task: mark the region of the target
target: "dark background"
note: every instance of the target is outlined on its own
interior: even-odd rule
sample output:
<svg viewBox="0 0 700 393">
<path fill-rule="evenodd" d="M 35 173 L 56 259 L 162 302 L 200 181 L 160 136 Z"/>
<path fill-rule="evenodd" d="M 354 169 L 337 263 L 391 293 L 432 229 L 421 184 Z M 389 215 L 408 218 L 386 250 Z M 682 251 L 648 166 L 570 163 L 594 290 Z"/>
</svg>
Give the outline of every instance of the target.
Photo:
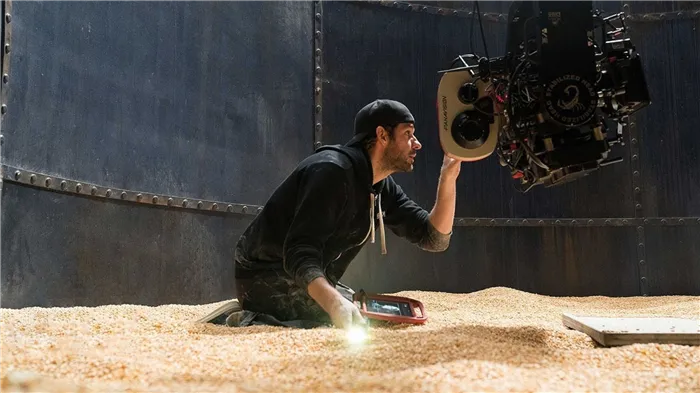
<svg viewBox="0 0 700 393">
<path fill-rule="evenodd" d="M 470 15 L 474 2 L 353 3 L 349 2 L 3 2 L 2 163 L 4 167 L 1 202 L 1 307 L 179 303 L 198 304 L 234 297 L 232 257 L 234 244 L 254 214 L 299 160 L 312 152 L 317 143 L 342 143 L 350 138 L 355 111 L 380 96 L 406 103 L 417 118 L 417 134 L 423 145 L 413 173 L 394 176 L 410 197 L 429 210 L 434 202 L 442 156 L 436 128 L 435 98 L 440 71 L 457 55 L 469 52 L 485 55 L 477 19 Z M 498 285 L 537 293 L 567 296 L 600 295 L 614 296 L 700 294 L 700 46 L 700 2 L 595 2 L 607 13 L 628 11 L 632 39 L 642 56 L 653 104 L 634 117 L 624 146 L 614 150 L 624 161 L 563 186 L 520 194 L 495 157 L 463 165 L 458 184 L 457 219 L 450 249 L 442 254 L 425 253 L 389 233 L 387 256 L 380 255 L 379 244 L 367 244 L 342 280 L 355 288 L 383 292 L 413 289 L 464 293 Z M 247 213 L 161 207 L 47 189 L 13 176 L 15 169 L 102 187 L 161 195 L 242 204 L 252 207 Z M 489 56 L 503 55 L 509 2 L 479 2 Z"/>
</svg>

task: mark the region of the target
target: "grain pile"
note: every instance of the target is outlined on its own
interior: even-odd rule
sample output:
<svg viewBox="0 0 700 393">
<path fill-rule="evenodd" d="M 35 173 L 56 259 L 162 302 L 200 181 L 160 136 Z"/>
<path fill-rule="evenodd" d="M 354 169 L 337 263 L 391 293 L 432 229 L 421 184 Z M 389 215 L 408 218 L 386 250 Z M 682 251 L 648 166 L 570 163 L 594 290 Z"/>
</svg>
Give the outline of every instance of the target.
<svg viewBox="0 0 700 393">
<path fill-rule="evenodd" d="M 504 288 L 494 288 L 469 294 L 422 292 L 402 292 L 398 294 L 423 300 L 431 320 L 424 326 L 375 327 L 367 344 L 351 348 L 342 332 L 336 329 L 299 330 L 276 327 L 233 328 L 192 324 L 219 304 L 196 306 L 108 306 L 92 308 L 1 310 L 2 355 L 1 367 L 2 391 L 181 392 L 391 392 L 528 391 L 671 391 L 700 392 L 700 347 L 646 344 L 601 349 L 587 335 L 562 327 L 561 313 L 606 316 L 662 316 L 700 319 L 700 297 L 617 298 L 552 298 Z"/>
</svg>

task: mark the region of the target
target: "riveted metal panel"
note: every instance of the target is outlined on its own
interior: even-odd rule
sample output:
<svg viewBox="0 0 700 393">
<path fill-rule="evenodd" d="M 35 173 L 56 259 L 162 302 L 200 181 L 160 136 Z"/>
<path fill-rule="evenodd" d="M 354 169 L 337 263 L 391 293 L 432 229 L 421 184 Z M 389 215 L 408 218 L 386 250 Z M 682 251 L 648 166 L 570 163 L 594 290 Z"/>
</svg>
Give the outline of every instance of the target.
<svg viewBox="0 0 700 393">
<path fill-rule="evenodd" d="M 3 120 L 4 140 L 4 163 L 32 171 L 119 188 L 187 197 L 255 204 L 262 204 L 291 167 L 311 151 L 312 134 L 312 2 L 55 2 L 14 2 L 12 19 L 13 39 L 6 112 Z"/>
<path fill-rule="evenodd" d="M 92 306 L 106 304 L 201 304 L 236 296 L 232 283 L 234 271 L 232 260 L 235 242 L 253 217 L 245 215 L 226 215 L 209 212 L 184 213 L 180 211 L 113 200 L 105 201 L 83 196 L 51 192 L 6 182 L 2 196 L 3 212 L 1 306 L 5 308 L 67 306 Z"/>
<path fill-rule="evenodd" d="M 653 105 L 635 116 L 635 121 L 639 136 L 641 174 L 640 181 L 640 196 L 645 216 L 700 216 L 700 134 L 697 129 L 700 122 L 700 47 L 700 17 L 693 19 L 685 19 L 632 24 L 634 38 L 643 60 Z M 633 9 L 639 5 L 634 2 Z"/>
<path fill-rule="evenodd" d="M 645 228 L 646 237 L 645 248 L 645 259 L 639 262 L 645 266 L 646 276 L 642 278 L 649 289 L 649 295 L 700 295 L 700 226 L 649 226 Z"/>
<path fill-rule="evenodd" d="M 640 295 L 639 275 L 635 255 L 636 236 L 633 227 L 581 228 L 563 227 L 535 228 L 469 228 L 457 227 L 454 232 L 452 242 L 448 250 L 442 253 L 433 253 L 422 251 L 390 233 L 387 239 L 388 255 L 380 255 L 378 244 L 369 244 L 357 262 L 348 269 L 343 281 L 354 287 L 372 291 L 389 292 L 414 289 L 453 292 L 469 292 L 495 286 L 505 286 L 531 292 L 555 296 L 586 296 L 590 295 L 631 296 Z"/>
<path fill-rule="evenodd" d="M 286 174 L 313 148 L 313 3 L 296 2 L 12 2 L 12 49 L 4 59 L 2 136 L 2 307 L 71 305 L 193 303 L 211 302 L 235 296 L 233 284 L 233 251 L 238 237 Z"/>
<path fill-rule="evenodd" d="M 329 2 L 324 4 L 323 25 L 324 54 L 323 61 L 324 143 L 343 143 L 351 137 L 354 114 L 365 104 L 379 97 L 392 98 L 404 102 L 414 113 L 417 119 L 417 135 L 423 145 L 415 165 L 415 173 L 394 176 L 407 193 L 428 210 L 434 202 L 439 172 L 443 157 L 438 137 L 435 103 L 440 70 L 446 68 L 457 55 L 471 51 L 470 28 L 474 28 L 473 49 L 481 55 L 485 54 L 478 22 L 473 18 L 457 15 L 422 12 L 420 6 L 410 10 L 403 7 L 364 3 Z M 578 181 L 552 188 L 540 188 L 523 195 L 514 189 L 515 182 L 499 164 L 495 155 L 481 161 L 463 164 L 458 186 L 457 217 L 559 218 L 634 217 L 635 209 L 632 189 L 629 148 L 616 148 L 615 153 L 623 158 L 623 162 L 602 169 Z M 489 56 L 503 55 L 506 24 L 482 19 Z"/>
</svg>

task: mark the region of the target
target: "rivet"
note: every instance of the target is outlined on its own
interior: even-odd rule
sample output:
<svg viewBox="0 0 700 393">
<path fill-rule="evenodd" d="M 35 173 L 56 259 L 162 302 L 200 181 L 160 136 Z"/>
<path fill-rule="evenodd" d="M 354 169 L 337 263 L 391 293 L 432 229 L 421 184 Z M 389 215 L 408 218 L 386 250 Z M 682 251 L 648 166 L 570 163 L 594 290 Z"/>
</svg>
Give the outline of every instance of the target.
<svg viewBox="0 0 700 393">
<path fill-rule="evenodd" d="M 142 199 L 142 195 L 140 192 L 138 195 L 137 193 L 136 200 L 139 201 Z"/>
<path fill-rule="evenodd" d="M 538 224 L 544 224 L 544 220 L 540 220 L 539 219 Z"/>
<path fill-rule="evenodd" d="M 509 218 L 507 221 L 506 219 L 506 224 L 511 224 L 511 220 Z"/>
<path fill-rule="evenodd" d="M 641 281 L 646 282 L 647 280 L 647 278 L 645 277 L 641 277 Z"/>
<path fill-rule="evenodd" d="M 633 161 L 634 160 L 637 160 L 638 156 L 636 154 L 632 156 Z"/>
<path fill-rule="evenodd" d="M 458 11 L 454 10 L 452 11 L 452 15 L 458 15 Z"/>
<path fill-rule="evenodd" d="M 318 47 L 315 51 L 316 55 L 319 56 L 321 55 L 321 49 L 319 48 Z"/>
<path fill-rule="evenodd" d="M 263 208 L 264 207 L 259 207 L 258 206 L 257 211 L 258 214 L 262 212 Z"/>
<path fill-rule="evenodd" d="M 79 192 L 82 190 L 82 184 L 78 183 L 76 186 L 76 191 Z"/>
<path fill-rule="evenodd" d="M 1 114 L 5 114 L 7 111 L 7 106 L 4 104 L 3 103 L 0 107 L 0 112 Z"/>
<path fill-rule="evenodd" d="M 246 213 L 247 211 L 247 206 L 243 206 L 241 210 L 243 212 L 241 213 Z"/>
<path fill-rule="evenodd" d="M 320 87 L 316 87 L 315 92 L 316 90 L 316 94 L 320 94 L 321 93 L 321 89 Z"/>
<path fill-rule="evenodd" d="M 699 225 L 700 223 L 700 219 L 699 217 L 696 221 Z"/>
<path fill-rule="evenodd" d="M 315 15 L 317 20 L 320 20 L 321 19 L 321 15 L 320 13 L 316 13 L 316 15 Z"/>
<path fill-rule="evenodd" d="M 662 219 L 661 222 L 662 224 L 666 224 L 667 222 L 667 220 L 666 219 Z"/>
<path fill-rule="evenodd" d="M 492 224 L 496 224 L 496 220 L 495 219 L 491 219 L 490 222 Z"/>
<path fill-rule="evenodd" d="M 644 219 L 643 223 L 644 222 L 646 224 L 650 223 L 649 222 L 649 219 Z"/>
<path fill-rule="evenodd" d="M 12 18 L 11 19 L 11 15 L 8 13 L 5 14 L 5 19 L 6 23 L 10 23 Z"/>
<path fill-rule="evenodd" d="M 464 219 L 461 219 L 461 217 L 458 221 L 458 225 L 464 225 Z"/>
<path fill-rule="evenodd" d="M 197 204 L 197 206 L 200 210 L 202 208 L 203 204 L 202 200 L 201 202 L 200 200 Z"/>
<path fill-rule="evenodd" d="M 632 138 L 631 142 L 632 144 L 636 144 L 637 143 L 637 139 L 636 138 Z"/>
<path fill-rule="evenodd" d="M 316 123 L 315 127 L 317 131 L 318 130 L 321 130 L 321 123 Z"/>
<path fill-rule="evenodd" d="M 168 198 L 167 203 L 168 206 L 172 206 L 173 202 L 173 198 Z"/>
<path fill-rule="evenodd" d="M 678 222 L 681 224 L 685 223 L 684 222 L 684 219 L 681 218 L 681 220 L 680 218 Z"/>
<path fill-rule="evenodd" d="M 628 224 L 628 220 L 627 219 L 623 219 L 622 223 L 623 221 L 623 224 Z"/>
<path fill-rule="evenodd" d="M 316 141 L 314 144 L 315 148 L 320 148 L 322 144 L 320 141 Z"/>
<path fill-rule="evenodd" d="M 227 212 L 231 212 L 233 211 L 233 207 L 230 203 L 227 207 Z"/>
<path fill-rule="evenodd" d="M 9 75 L 5 73 L 2 78 L 3 82 L 3 83 L 7 84 L 9 81 Z"/>
<path fill-rule="evenodd" d="M 443 12 L 443 11 L 440 7 L 437 11 L 438 14 L 442 14 Z"/>
<path fill-rule="evenodd" d="M 65 190 L 67 185 L 66 181 L 61 181 L 61 182 L 60 186 L 61 190 Z"/>
<path fill-rule="evenodd" d="M 113 190 L 110 189 L 106 190 L 105 195 L 107 197 L 111 197 L 112 193 L 112 191 Z"/>
<path fill-rule="evenodd" d="M 46 178 L 44 183 L 46 187 L 49 187 L 51 184 L 51 178 L 47 178 L 49 177 Z"/>
<path fill-rule="evenodd" d="M 588 224 L 592 224 L 595 222 L 591 219 L 589 219 L 588 222 Z"/>
<path fill-rule="evenodd" d="M 638 263 L 643 265 L 645 263 L 645 259 L 644 261 L 643 259 L 639 261 L 640 262 Z"/>
<path fill-rule="evenodd" d="M 158 196 L 153 196 L 152 201 L 153 204 L 157 204 L 159 200 Z"/>
<path fill-rule="evenodd" d="M 606 219 L 605 222 L 605 224 L 609 225 L 610 223 L 611 225 L 611 220 L 610 219 Z"/>
<path fill-rule="evenodd" d="M 213 203 L 211 207 L 212 210 L 218 210 L 218 205 L 217 203 Z"/>
<path fill-rule="evenodd" d="M 6 54 L 9 54 L 10 52 L 10 46 L 9 44 L 5 44 L 4 49 Z"/>
<path fill-rule="evenodd" d="M 35 183 L 36 176 L 34 175 L 36 174 L 32 174 L 31 176 L 30 174 L 30 183 L 33 184 Z"/>
<path fill-rule="evenodd" d="M 638 246 L 639 249 L 644 248 L 644 244 L 643 243 L 639 243 Z"/>
<path fill-rule="evenodd" d="M 316 73 L 320 73 L 321 72 L 321 68 L 322 67 L 318 66 L 315 68 L 316 72 Z"/>
<path fill-rule="evenodd" d="M 638 231 L 642 232 L 643 231 L 643 227 L 642 226 L 638 226 L 637 229 Z"/>
<path fill-rule="evenodd" d="M 319 30 L 315 31 L 315 36 L 318 38 L 322 37 L 321 36 L 321 31 L 317 31 Z"/>
<path fill-rule="evenodd" d="M 528 220 L 527 219 L 523 219 L 522 222 L 522 224 L 527 224 L 528 222 Z"/>
<path fill-rule="evenodd" d="M 188 203 L 188 200 L 186 199 L 185 198 L 182 202 L 182 206 L 185 207 L 187 207 Z"/>
<path fill-rule="evenodd" d="M 634 191 L 638 193 L 640 192 L 640 187 L 635 187 Z"/>
<path fill-rule="evenodd" d="M 120 196 L 121 198 L 122 199 L 126 199 L 127 195 L 127 193 L 123 191 Z"/>
<path fill-rule="evenodd" d="M 633 174 L 635 176 L 639 176 L 639 171 L 634 171 Z"/>
<path fill-rule="evenodd" d="M 321 109 L 321 105 L 317 105 L 316 107 L 316 111 L 317 113 L 321 111 L 322 107 Z"/>
<path fill-rule="evenodd" d="M 18 180 L 19 180 L 21 176 L 21 172 L 20 171 L 16 171 L 15 174 L 15 179 Z"/>
<path fill-rule="evenodd" d="M 642 207 L 642 205 L 640 204 L 636 204 L 636 209 L 641 209 Z"/>
<path fill-rule="evenodd" d="M 560 224 L 561 222 L 558 218 L 555 222 L 556 224 Z"/>
<path fill-rule="evenodd" d="M 92 195 L 96 195 L 97 191 L 97 188 L 93 186 L 91 189 L 91 193 Z"/>
<path fill-rule="evenodd" d="M 571 223 L 573 224 L 571 225 L 576 225 L 577 224 L 577 220 L 573 219 Z"/>
</svg>

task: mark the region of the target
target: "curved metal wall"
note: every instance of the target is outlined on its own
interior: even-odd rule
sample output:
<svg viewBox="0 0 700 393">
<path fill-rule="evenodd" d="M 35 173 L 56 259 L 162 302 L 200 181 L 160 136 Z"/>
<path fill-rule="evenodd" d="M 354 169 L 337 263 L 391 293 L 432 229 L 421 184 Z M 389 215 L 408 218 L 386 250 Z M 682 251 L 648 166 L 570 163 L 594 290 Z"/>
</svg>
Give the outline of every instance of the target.
<svg viewBox="0 0 700 393">
<path fill-rule="evenodd" d="M 231 286 L 233 245 L 259 207 L 293 167 L 318 144 L 341 143 L 350 138 L 355 111 L 379 96 L 402 100 L 415 112 L 423 148 L 414 173 L 395 176 L 410 196 L 429 210 L 433 203 L 442 156 L 436 132 L 435 96 L 441 70 L 461 52 L 485 53 L 471 2 L 7 2 L 3 22 L 2 145 L 1 251 L 2 306 L 199 303 L 236 296 Z M 699 134 L 694 131 L 700 117 L 698 77 L 700 5 L 696 2 L 595 2 L 607 12 L 628 11 L 634 42 L 642 53 L 653 104 L 636 116 L 625 147 L 617 150 L 623 161 L 570 184 L 520 195 L 494 157 L 464 166 L 458 184 L 457 221 L 451 248 L 443 254 L 425 253 L 389 234 L 389 255 L 381 256 L 376 245 L 368 244 L 343 279 L 353 286 L 381 292 L 412 289 L 464 292 L 500 285 L 551 295 L 647 295 L 700 293 L 700 275 Z M 489 55 L 503 55 L 508 2 L 479 2 Z"/>
<path fill-rule="evenodd" d="M 513 181 L 494 157 L 464 165 L 458 182 L 457 225 L 449 251 L 439 254 L 425 253 L 391 235 L 388 256 L 381 256 L 377 248 L 369 244 L 344 278 L 349 284 L 372 291 L 423 289 L 462 292 L 500 285 L 551 295 L 610 295 L 614 296 L 700 293 L 700 255 L 693 239 L 700 239 L 700 212 L 695 208 L 700 201 L 697 185 L 700 136 L 695 130 L 700 112 L 697 105 L 700 89 L 695 70 L 700 69 L 698 45 L 699 2 L 600 2 L 594 4 L 607 13 L 626 11 L 634 42 L 642 53 L 653 104 L 641 112 L 627 131 L 627 145 L 612 151 L 624 161 L 574 182 L 549 189 L 537 188 L 524 195 L 514 190 Z M 473 51 L 485 55 L 477 19 L 471 13 L 474 2 L 412 2 L 364 3 L 324 2 L 324 142 L 337 144 L 347 139 L 355 111 L 379 95 L 405 101 L 417 117 L 417 133 L 423 145 L 414 173 L 395 176 L 407 193 L 428 210 L 433 205 L 442 155 L 436 130 L 435 98 L 439 77 L 437 70 L 445 69 L 456 55 Z M 508 2 L 479 2 L 489 56 L 503 55 Z"/>
<path fill-rule="evenodd" d="M 312 151 L 313 4 L 305 2 L 48 2 L 5 2 L 11 22 L 5 24 L 10 52 L 3 58 L 8 80 L 3 86 L 3 102 L 7 111 L 2 118 L 4 179 L 2 198 L 2 306 L 7 307 L 34 305 L 93 305 L 107 302 L 156 304 L 164 302 L 197 303 L 233 296 L 231 255 L 238 236 L 291 166 Z M 188 210 L 178 210 L 186 198 Z"/>
</svg>

